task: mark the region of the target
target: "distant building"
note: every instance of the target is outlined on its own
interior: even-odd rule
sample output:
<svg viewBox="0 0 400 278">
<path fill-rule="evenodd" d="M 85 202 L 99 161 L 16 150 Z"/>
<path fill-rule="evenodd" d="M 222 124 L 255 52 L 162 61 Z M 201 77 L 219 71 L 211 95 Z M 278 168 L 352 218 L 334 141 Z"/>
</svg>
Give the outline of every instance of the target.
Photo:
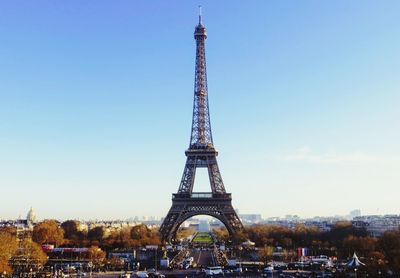
<svg viewBox="0 0 400 278">
<path fill-rule="evenodd" d="M 16 228 L 16 234 L 18 239 L 21 240 L 25 239 L 26 237 L 30 237 L 33 229 L 36 222 L 36 215 L 33 209 L 31 207 L 29 211 L 28 211 L 26 219 L 24 219 L 20 217 L 18 219 L 14 220 L 4 220 L 0 221 L 0 228 Z"/>
<path fill-rule="evenodd" d="M 299 216 L 295 215 L 286 215 L 285 218 L 285 220 L 295 222 L 299 222 L 301 220 Z"/>
<path fill-rule="evenodd" d="M 330 231 L 331 229 L 337 222 L 346 219 L 343 217 L 323 217 L 317 216 L 312 218 L 302 219 L 295 215 L 288 215 L 282 219 L 278 217 L 271 217 L 264 220 L 260 223 L 266 224 L 282 226 L 292 229 L 294 229 L 297 225 L 302 224 L 308 227 L 316 227 L 323 231 Z"/>
<path fill-rule="evenodd" d="M 203 219 L 199 221 L 198 231 L 201 232 L 209 232 L 210 230 L 210 224 L 208 220 L 204 219 Z"/>
<path fill-rule="evenodd" d="M 33 226 L 36 222 L 36 214 L 32 207 L 31 207 L 29 211 L 28 212 L 26 219 L 28 227 L 29 226 Z"/>
<path fill-rule="evenodd" d="M 262 221 L 262 218 L 261 214 L 239 214 L 239 217 L 243 223 L 250 224 L 254 224 L 258 223 Z"/>
<path fill-rule="evenodd" d="M 353 226 L 360 228 L 364 228 L 374 236 L 381 236 L 385 231 L 392 230 L 396 230 L 400 228 L 400 215 L 367 215 L 363 216 L 359 216 L 354 218 L 352 222 Z"/>
<path fill-rule="evenodd" d="M 357 209 L 350 211 L 349 217 L 351 221 L 352 220 L 357 217 L 360 217 L 361 215 L 361 211 L 360 209 Z"/>
</svg>

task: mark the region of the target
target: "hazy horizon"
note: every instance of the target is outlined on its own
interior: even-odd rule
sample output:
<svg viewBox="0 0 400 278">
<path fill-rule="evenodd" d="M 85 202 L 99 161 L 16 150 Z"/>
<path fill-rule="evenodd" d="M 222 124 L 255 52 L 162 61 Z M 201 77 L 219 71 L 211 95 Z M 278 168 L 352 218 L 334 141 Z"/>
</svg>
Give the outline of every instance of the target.
<svg viewBox="0 0 400 278">
<path fill-rule="evenodd" d="M 85 221 L 133 221 L 137 217 L 139 221 L 157 221 L 166 216 L 164 215 L 135 215 L 125 218 L 117 218 L 119 217 L 112 218 L 85 218 L 77 216 L 75 217 L 59 218 L 61 217 L 41 217 L 40 212 L 36 211 L 35 208 L 29 208 L 33 210 L 37 221 L 40 221 L 48 219 L 54 219 L 60 221 L 72 220 Z M 321 215 L 303 216 L 294 214 L 290 214 L 278 216 L 269 215 L 265 216 L 260 213 L 254 212 L 252 213 L 242 213 L 245 214 L 261 214 L 263 220 L 270 218 L 276 218 L 285 219 L 286 217 L 295 216 L 299 217 L 301 219 L 324 218 L 333 218 L 338 217 L 345 218 L 350 216 L 349 213 L 342 215 Z M 0 217 L 0 220 L 8 220 L 25 219 L 28 212 L 28 209 L 26 212 L 22 213 L 15 217 L 9 218 L 4 218 Z M 219 222 L 219 220 L 211 216 L 205 215 L 198 215 L 187 219 L 204 219 L 202 218 L 213 219 Z M 377 215 L 379 216 L 390 215 L 378 213 L 372 214 L 365 214 L 361 212 L 361 216 Z M 243 215 L 242 214 L 239 210 L 239 215 Z M 157 219 L 150 219 L 155 218 Z"/>
</svg>

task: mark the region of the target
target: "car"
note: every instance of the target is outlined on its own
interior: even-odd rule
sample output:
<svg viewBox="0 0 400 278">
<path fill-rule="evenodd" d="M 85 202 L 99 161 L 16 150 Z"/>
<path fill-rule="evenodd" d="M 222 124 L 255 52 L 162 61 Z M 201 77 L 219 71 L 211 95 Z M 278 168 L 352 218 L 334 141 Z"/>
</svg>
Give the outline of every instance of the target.
<svg viewBox="0 0 400 278">
<path fill-rule="evenodd" d="M 264 268 L 263 271 L 265 273 L 272 273 L 274 271 L 274 267 L 272 266 L 268 266 Z"/>
<path fill-rule="evenodd" d="M 189 269 L 190 268 L 190 264 L 186 263 L 184 263 L 183 266 L 184 269 Z"/>
<path fill-rule="evenodd" d="M 141 278 L 149 278 L 149 276 L 147 272 L 141 271 L 136 272 L 134 275 L 136 276 L 134 277 Z"/>
<path fill-rule="evenodd" d="M 246 267 L 244 271 L 244 272 L 251 273 L 258 273 L 261 271 L 256 267 Z"/>
<path fill-rule="evenodd" d="M 217 266 L 210 266 L 205 269 L 205 275 L 207 276 L 220 275 L 224 275 L 222 268 L 223 267 Z"/>
<path fill-rule="evenodd" d="M 149 278 L 165 278 L 165 275 L 162 274 L 158 272 L 154 272 L 152 273 L 148 273 Z"/>
</svg>

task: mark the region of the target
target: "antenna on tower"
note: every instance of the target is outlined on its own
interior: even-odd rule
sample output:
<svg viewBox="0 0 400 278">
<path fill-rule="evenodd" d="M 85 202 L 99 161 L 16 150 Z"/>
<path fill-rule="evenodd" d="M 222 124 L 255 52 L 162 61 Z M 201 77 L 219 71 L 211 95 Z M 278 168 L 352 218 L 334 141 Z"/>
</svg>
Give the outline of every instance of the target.
<svg viewBox="0 0 400 278">
<path fill-rule="evenodd" d="M 202 7 L 203 6 L 199 5 L 199 24 L 202 25 Z"/>
</svg>

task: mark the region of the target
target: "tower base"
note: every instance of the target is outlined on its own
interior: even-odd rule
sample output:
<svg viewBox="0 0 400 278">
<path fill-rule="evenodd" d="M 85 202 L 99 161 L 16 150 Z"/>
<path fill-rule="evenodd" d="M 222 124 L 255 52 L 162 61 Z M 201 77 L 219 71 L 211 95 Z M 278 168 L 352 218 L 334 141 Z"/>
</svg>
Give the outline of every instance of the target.
<svg viewBox="0 0 400 278">
<path fill-rule="evenodd" d="M 160 228 L 160 233 L 163 241 L 170 242 L 174 239 L 179 226 L 186 220 L 197 215 L 207 215 L 218 219 L 225 225 L 230 235 L 231 235 L 243 230 L 243 226 L 231 203 L 232 199 L 230 193 L 190 193 L 192 194 L 184 193 L 180 193 L 172 195 L 172 206 L 169 211 Z"/>
</svg>

